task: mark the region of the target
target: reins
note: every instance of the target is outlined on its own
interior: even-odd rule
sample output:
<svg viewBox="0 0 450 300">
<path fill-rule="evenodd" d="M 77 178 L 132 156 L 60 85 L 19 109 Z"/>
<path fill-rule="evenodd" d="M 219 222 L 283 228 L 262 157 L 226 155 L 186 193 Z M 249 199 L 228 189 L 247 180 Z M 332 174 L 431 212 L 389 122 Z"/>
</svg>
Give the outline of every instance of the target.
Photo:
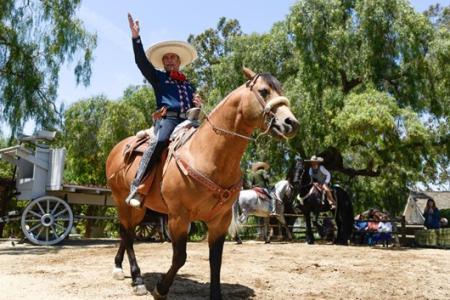
<svg viewBox="0 0 450 300">
<path fill-rule="evenodd" d="M 269 100 L 268 102 L 265 102 L 259 94 L 259 93 L 252 89 L 260 75 L 258 72 L 252 79 L 247 81 L 246 86 L 248 88 L 253 92 L 256 98 L 260 104 L 262 108 L 261 114 L 263 115 L 266 126 L 266 130 L 262 132 L 255 138 L 247 136 L 225 129 L 216 126 L 211 122 L 210 117 L 202 110 L 203 113 L 207 122 L 211 127 L 213 131 L 217 134 L 221 134 L 225 135 L 234 136 L 250 141 L 257 141 L 259 137 L 268 133 L 272 126 L 276 118 L 275 114 L 272 111 L 273 107 L 282 104 L 289 106 L 290 102 L 287 98 L 283 96 L 279 96 Z"/>
</svg>

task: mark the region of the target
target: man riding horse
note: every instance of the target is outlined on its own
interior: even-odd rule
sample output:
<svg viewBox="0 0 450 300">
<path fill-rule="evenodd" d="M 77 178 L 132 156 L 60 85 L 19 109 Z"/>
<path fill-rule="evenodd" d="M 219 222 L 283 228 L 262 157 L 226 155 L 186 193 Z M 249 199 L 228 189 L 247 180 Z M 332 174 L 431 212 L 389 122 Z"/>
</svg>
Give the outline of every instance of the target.
<svg viewBox="0 0 450 300">
<path fill-rule="evenodd" d="M 324 158 L 313 155 L 309 160 L 305 160 L 305 162 L 309 162 L 311 164 L 311 168 L 309 170 L 309 175 L 312 177 L 313 181 L 317 183 L 321 192 L 326 194 L 326 197 L 330 205 L 332 210 L 336 209 L 336 201 L 333 196 L 333 192 L 329 186 L 331 179 L 331 175 L 329 171 L 322 165 Z"/>
<path fill-rule="evenodd" d="M 140 30 L 138 21 L 134 21 L 130 13 L 128 14 L 129 26 L 131 31 L 135 61 L 141 72 L 152 86 L 156 97 L 158 111 L 153 114 L 154 124 L 154 132 L 155 136 L 149 146 L 145 151 L 138 169 L 130 188 L 130 193 L 126 199 L 126 203 L 134 207 L 141 207 L 142 196 L 138 192 L 138 188 L 145 176 L 149 171 L 159 160 L 162 153 L 168 145 L 170 136 L 175 127 L 187 119 L 187 113 L 190 108 L 194 107 L 200 107 L 202 103 L 201 97 L 195 93 L 195 89 L 183 73 L 179 72 L 179 68 L 190 63 L 197 58 L 196 50 L 188 43 L 181 41 L 166 41 L 157 43 L 152 46 L 145 53 L 139 33 Z M 164 69 L 164 71 L 157 70 Z"/>
<path fill-rule="evenodd" d="M 279 216 L 276 210 L 276 202 L 277 200 L 274 194 L 270 192 L 270 180 L 268 171 L 270 167 L 269 163 L 261 162 L 257 162 L 252 165 L 252 169 L 251 186 L 254 188 L 259 188 L 263 190 L 264 198 L 266 199 L 270 199 L 271 205 L 271 211 L 270 216 Z"/>
</svg>

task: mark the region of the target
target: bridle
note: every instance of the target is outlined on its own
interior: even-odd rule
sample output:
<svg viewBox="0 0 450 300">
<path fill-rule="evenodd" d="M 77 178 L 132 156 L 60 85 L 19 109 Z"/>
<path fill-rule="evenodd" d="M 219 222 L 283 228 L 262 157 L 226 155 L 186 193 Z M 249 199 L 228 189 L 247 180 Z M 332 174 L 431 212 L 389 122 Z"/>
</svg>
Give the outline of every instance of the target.
<svg viewBox="0 0 450 300">
<path fill-rule="evenodd" d="M 239 137 L 240 138 L 251 141 L 255 141 L 262 135 L 267 134 L 273 125 L 273 123 L 276 119 L 276 115 L 272 111 L 273 108 L 279 105 L 285 105 L 289 107 L 290 103 L 289 99 L 283 96 L 278 96 L 271 99 L 266 103 L 259 93 L 255 90 L 253 88 L 261 74 L 257 73 L 251 79 L 246 82 L 246 87 L 250 89 L 253 93 L 261 106 L 262 110 L 261 113 L 264 119 L 264 123 L 266 126 L 266 130 L 261 133 L 255 138 L 248 136 L 243 135 L 236 132 L 231 131 L 215 126 L 211 121 L 208 115 L 205 114 L 207 123 L 211 126 L 212 130 L 217 134 L 221 134 Z"/>
</svg>

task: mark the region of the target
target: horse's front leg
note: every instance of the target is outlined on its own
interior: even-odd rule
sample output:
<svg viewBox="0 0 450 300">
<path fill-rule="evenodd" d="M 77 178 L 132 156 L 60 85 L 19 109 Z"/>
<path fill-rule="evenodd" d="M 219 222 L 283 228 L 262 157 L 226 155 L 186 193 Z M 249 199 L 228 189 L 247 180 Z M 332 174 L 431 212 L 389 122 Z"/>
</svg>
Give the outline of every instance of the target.
<svg viewBox="0 0 450 300">
<path fill-rule="evenodd" d="M 311 219 L 310 212 L 306 212 L 308 213 L 305 213 L 306 232 L 306 242 L 309 244 L 314 244 L 314 238 L 312 230 L 311 221 Z"/>
<path fill-rule="evenodd" d="M 269 217 L 265 217 L 264 220 L 264 239 L 266 244 L 269 243 L 270 243 L 270 229 L 269 225 L 270 219 Z"/>
<path fill-rule="evenodd" d="M 221 267 L 224 242 L 231 219 L 231 211 L 220 217 L 214 219 L 210 222 L 208 222 L 208 234 L 209 252 L 210 274 L 210 299 L 215 300 L 222 299 L 221 291 L 220 278 Z"/>
<path fill-rule="evenodd" d="M 155 299 L 166 299 L 167 294 L 176 274 L 181 267 L 185 264 L 187 255 L 186 254 L 186 247 L 188 235 L 189 219 L 184 217 L 178 216 L 170 216 L 168 221 L 170 234 L 171 236 L 173 252 L 172 264 L 168 271 L 162 278 L 156 286 L 151 293 Z"/>
</svg>

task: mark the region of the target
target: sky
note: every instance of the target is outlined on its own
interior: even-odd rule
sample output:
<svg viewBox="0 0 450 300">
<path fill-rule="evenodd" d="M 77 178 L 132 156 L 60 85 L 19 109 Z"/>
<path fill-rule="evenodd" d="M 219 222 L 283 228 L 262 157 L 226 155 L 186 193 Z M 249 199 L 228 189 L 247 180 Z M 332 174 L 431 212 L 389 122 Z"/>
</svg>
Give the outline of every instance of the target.
<svg viewBox="0 0 450 300">
<path fill-rule="evenodd" d="M 268 32 L 275 22 L 284 20 L 295 0 L 234 0 L 222 1 L 200 0 L 185 1 L 181 0 L 162 1 L 142 0 L 125 1 L 121 0 L 95 1 L 83 0 L 78 15 L 84 23 L 86 30 L 97 33 L 97 46 L 94 52 L 94 60 L 92 66 L 92 74 L 89 86 L 76 85 L 73 72 L 74 64 L 66 64 L 61 67 L 57 103 L 64 103 L 66 107 L 79 100 L 102 94 L 111 99 L 117 99 L 121 97 L 124 90 L 128 86 L 142 83 L 143 78 L 135 64 L 132 49 L 130 30 L 128 26 L 127 13 L 130 12 L 134 18 L 140 20 L 141 36 L 145 48 L 159 41 L 166 40 L 186 40 L 190 34 L 198 34 L 209 28 L 216 28 L 217 23 L 220 18 L 237 19 L 240 23 L 242 31 L 246 34 Z M 439 1 L 421 0 L 414 0 L 410 2 L 417 11 L 422 12 L 432 3 L 450 4 L 450 0 Z M 24 129 L 24 134 L 31 134 L 34 129 L 34 122 L 28 122 Z M 3 133 L 9 132 L 6 128 L 2 128 Z"/>
</svg>

